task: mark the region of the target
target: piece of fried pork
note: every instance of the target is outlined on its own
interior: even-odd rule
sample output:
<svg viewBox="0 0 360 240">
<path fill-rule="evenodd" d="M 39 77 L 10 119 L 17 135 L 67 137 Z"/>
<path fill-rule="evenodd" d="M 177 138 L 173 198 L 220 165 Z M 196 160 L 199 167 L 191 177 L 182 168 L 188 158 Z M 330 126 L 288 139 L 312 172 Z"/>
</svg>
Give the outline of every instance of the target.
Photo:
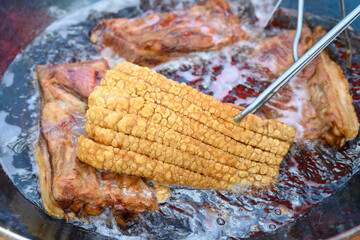
<svg viewBox="0 0 360 240">
<path fill-rule="evenodd" d="M 51 66 L 38 66 L 37 75 L 41 88 L 42 105 L 41 110 L 41 121 L 40 125 L 41 131 L 37 148 L 37 160 L 42 201 L 45 209 L 50 215 L 61 218 L 73 218 L 80 215 L 98 215 L 110 206 L 116 216 L 129 217 L 147 210 L 157 209 L 157 204 L 154 195 L 147 185 L 141 178 L 102 172 L 80 161 L 76 156 L 77 139 L 84 131 L 84 118 L 87 105 L 86 100 L 90 93 L 104 75 L 109 66 L 104 59 L 85 62 Z"/>
<path fill-rule="evenodd" d="M 174 57 L 180 56 L 187 52 L 216 50 L 240 40 L 247 38 L 247 34 L 242 30 L 238 19 L 231 11 L 230 7 L 225 0 L 205 0 L 198 4 L 188 8 L 165 13 L 159 13 L 153 14 L 143 17 L 130 19 L 126 18 L 114 19 L 103 19 L 99 25 L 92 31 L 91 36 L 92 41 L 102 46 L 106 46 L 110 47 L 122 57 L 131 62 L 144 66 L 153 66 L 170 60 Z"/>
<path fill-rule="evenodd" d="M 296 108 L 294 101 L 300 101 L 299 108 L 294 110 L 302 113 L 300 123 L 303 129 L 303 133 L 300 139 L 313 140 L 322 138 L 330 145 L 334 145 L 341 147 L 348 141 L 353 140 L 358 134 L 359 126 L 349 89 L 349 85 L 343 71 L 339 65 L 330 59 L 329 55 L 324 51 L 316 58 L 288 84 L 272 99 L 263 107 L 262 112 L 267 118 L 280 118 L 285 114 L 289 114 L 289 108 Z M 262 41 L 254 58 L 258 66 L 269 68 L 271 77 L 275 78 L 280 75 L 293 64 L 292 51 L 292 44 L 295 34 L 295 30 L 289 30 L 280 35 L 268 38 Z M 299 46 L 299 56 L 303 55 L 321 36 L 325 34 L 321 27 L 318 27 L 313 34 L 307 26 L 303 27 L 301 40 Z M 299 100 L 297 94 L 300 93 L 304 96 Z"/>
<path fill-rule="evenodd" d="M 182 83 L 175 82 L 145 67 L 141 67 L 128 62 L 122 62 L 109 71 L 101 81 L 101 86 L 95 88 L 89 98 L 89 108 L 86 114 L 87 122 L 85 128 L 87 136 L 82 135 L 79 139 L 78 149 L 77 153 L 80 160 L 91 165 L 96 168 L 128 175 L 141 176 L 165 184 L 172 184 L 203 188 L 231 188 L 233 184 L 239 183 L 243 185 L 267 185 L 277 177 L 280 163 L 288 151 L 295 134 L 295 129 L 275 120 L 264 120 L 251 114 L 237 124 L 234 119 L 239 110 L 231 105 L 223 103 Z"/>
</svg>

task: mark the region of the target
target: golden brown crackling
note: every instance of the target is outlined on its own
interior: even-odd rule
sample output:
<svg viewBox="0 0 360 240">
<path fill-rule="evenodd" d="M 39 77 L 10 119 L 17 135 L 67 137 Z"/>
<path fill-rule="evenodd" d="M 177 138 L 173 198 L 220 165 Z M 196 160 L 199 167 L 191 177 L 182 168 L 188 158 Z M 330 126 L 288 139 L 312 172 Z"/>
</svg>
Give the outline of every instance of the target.
<svg viewBox="0 0 360 240">
<path fill-rule="evenodd" d="M 108 171 L 115 172 L 122 174 L 131 175 L 142 177 L 164 184 L 186 185 L 186 186 L 202 188 L 212 188 L 223 189 L 233 187 L 229 183 L 222 181 L 193 172 L 187 170 L 176 166 L 159 161 L 131 151 L 127 151 L 97 143 L 92 140 L 87 138 L 83 135 L 81 135 L 78 142 L 77 153 L 80 160 L 98 169 L 103 169 Z"/>
<path fill-rule="evenodd" d="M 154 183 L 154 188 L 155 196 L 157 200 L 158 203 L 163 203 L 167 201 L 171 195 L 172 191 L 171 189 L 167 187 L 160 184 Z"/>
<path fill-rule="evenodd" d="M 230 138 L 226 137 L 220 136 L 221 141 L 212 141 L 213 139 L 217 140 L 214 136 L 216 137 L 216 132 L 206 127 L 205 130 L 198 128 L 194 129 L 190 119 L 186 117 L 182 118 L 177 117 L 175 113 L 172 113 L 163 107 L 147 101 L 140 97 L 136 97 L 129 99 L 128 89 L 116 89 L 108 87 L 97 87 L 90 96 L 89 101 L 90 110 L 95 118 L 98 117 L 97 113 L 105 114 L 102 118 L 108 118 L 108 115 L 116 116 L 116 114 L 112 114 L 112 112 L 99 108 L 92 109 L 92 106 L 101 106 L 117 112 L 122 112 L 122 111 L 143 117 L 149 121 L 153 122 L 155 125 L 158 124 L 173 130 L 178 134 L 184 133 L 184 134 L 206 143 L 220 149 L 227 151 L 226 146 L 234 145 L 233 149 L 241 150 L 239 154 L 243 157 L 249 158 L 256 161 L 265 162 L 269 164 L 277 164 L 281 162 L 282 158 L 273 154 L 261 151 L 257 149 L 254 150 L 250 147 L 237 142 Z M 233 159 L 237 164 L 233 164 L 229 166 L 239 167 L 239 163 L 244 162 L 244 159 Z M 245 154 L 245 151 L 255 153 L 253 156 Z M 254 167 L 255 163 L 248 165 L 249 161 L 245 161 L 247 166 Z M 227 156 L 227 159 L 236 157 L 234 156 Z M 276 169 L 272 169 L 274 173 L 278 171 L 277 167 Z M 108 125 L 107 128 L 115 128 L 111 125 Z M 228 160 L 227 162 L 231 164 L 232 161 Z M 197 154 L 199 153 L 189 152 L 192 154 Z M 231 152 L 236 154 L 236 150 Z M 98 122 L 102 121 L 98 118 Z M 198 155 L 203 157 L 203 154 Z M 174 119 L 170 121 L 169 119 Z"/>
<path fill-rule="evenodd" d="M 267 152 L 263 152 L 259 149 L 252 149 L 249 145 L 243 148 L 224 145 L 219 149 L 195 139 L 179 133 L 171 129 L 155 123 L 151 120 L 144 119 L 140 116 L 123 112 L 117 112 L 97 106 L 91 106 L 86 113 L 86 118 L 89 122 L 104 128 L 112 129 L 115 131 L 120 132 L 152 141 L 176 148 L 189 153 L 195 155 L 219 162 L 236 168 L 240 170 L 257 169 L 262 172 L 267 173 L 272 176 L 276 175 L 278 170 L 278 166 L 282 160 L 282 158 L 271 153 Z M 269 165 L 276 165 L 274 166 L 267 166 Z"/>
<path fill-rule="evenodd" d="M 216 116 L 215 112 L 220 110 L 221 112 L 237 108 L 227 104 L 212 105 L 213 98 L 203 98 L 201 93 L 185 85 L 175 85 L 166 78 L 165 87 L 155 84 L 156 79 L 162 76 L 147 69 L 141 68 L 136 69 L 141 73 L 137 73 L 132 77 L 130 73 L 116 68 L 108 72 L 101 82 L 101 86 L 96 88 L 89 98 L 89 108 L 86 115 L 86 132 L 90 139 L 80 138 L 78 158 L 98 168 L 121 173 L 144 177 L 160 183 L 186 185 L 192 187 L 209 188 L 227 188 L 236 183 L 247 185 L 252 184 L 260 185 L 269 183 L 277 176 L 280 164 L 290 145 L 286 136 L 292 128 L 275 121 L 264 121 L 259 118 L 253 117 L 253 121 L 243 121 L 245 125 L 237 124 L 232 120 Z M 264 129 L 253 131 L 251 124 Z M 80 140 L 88 144 L 81 145 Z"/>
<path fill-rule="evenodd" d="M 192 124 L 196 126 L 200 123 L 219 133 L 222 137 L 226 136 L 243 143 L 249 145 L 283 156 L 286 154 L 290 146 L 290 144 L 281 140 L 270 137 L 263 134 L 260 134 L 237 125 L 234 121 L 230 122 L 220 118 L 216 118 L 199 106 L 181 98 L 175 94 L 165 92 L 161 89 L 142 80 L 136 77 L 130 77 L 128 75 L 118 71 L 116 74 L 109 74 L 115 78 L 120 79 L 116 81 L 109 80 L 109 78 L 103 78 L 102 85 L 119 88 L 123 90 L 130 91 L 137 96 L 143 97 L 147 101 L 155 103 L 175 112 L 179 116 L 183 115 L 188 117 L 198 124 Z M 186 93 L 189 95 L 196 95 L 200 93 L 197 90 L 193 89 L 189 92 Z M 273 129 L 273 125 L 266 125 L 270 132 L 277 131 Z M 258 122 L 254 121 L 255 122 L 248 122 L 245 124 L 258 125 L 261 127 Z M 197 104 L 202 99 L 196 99 Z"/>
<path fill-rule="evenodd" d="M 166 163 L 175 165 L 201 174 L 232 183 L 238 183 L 241 179 L 245 179 L 251 176 L 256 178 L 258 174 L 250 173 L 246 171 L 237 169 L 217 162 L 213 160 L 209 160 L 168 146 L 129 135 L 109 129 L 103 128 L 90 123 L 85 124 L 85 130 L 88 137 L 99 143 L 125 150 L 139 153 Z"/>
<path fill-rule="evenodd" d="M 221 103 L 220 101 L 206 94 L 202 93 L 183 83 L 179 83 L 175 81 L 168 79 L 164 76 L 153 71 L 146 67 L 141 67 L 128 62 L 122 62 L 115 66 L 113 70 L 108 71 L 101 83 L 101 85 L 115 86 L 117 81 L 121 80 L 119 77 L 121 73 L 143 80 L 153 86 L 158 87 L 161 91 L 174 94 L 179 98 L 187 101 L 203 109 L 203 115 L 205 114 L 209 116 L 213 119 L 222 119 L 229 124 L 233 126 L 235 123 L 233 119 L 239 112 L 239 110 L 226 104 Z M 238 126 L 252 131 L 285 141 L 292 142 L 295 135 L 295 130 L 291 127 L 276 120 L 264 120 L 250 113 L 248 116 L 238 123 Z"/>
<path fill-rule="evenodd" d="M 116 84 L 117 88 L 106 86 L 97 87 L 93 92 L 89 99 L 89 106 L 101 106 L 116 111 L 127 111 L 128 113 L 141 115 L 146 118 L 152 118 L 155 116 L 160 124 L 179 132 L 215 146 L 226 144 L 235 146 L 239 144 L 251 145 L 251 146 L 283 156 L 286 154 L 290 146 L 289 143 L 281 141 L 242 128 L 235 125 L 231 127 L 219 122 L 203 119 L 207 116 L 201 116 L 202 109 L 185 101 L 173 98 L 173 95 L 165 95 L 161 92 L 138 79 L 130 79 L 129 81 L 121 80 Z M 195 120 L 192 115 L 197 114 L 202 121 Z M 137 93 L 138 98 L 130 96 L 133 92 Z M 129 78 L 125 75 L 121 79 Z M 235 137 L 236 140 L 230 137 L 229 136 Z M 144 84 L 146 89 L 144 92 Z"/>
</svg>

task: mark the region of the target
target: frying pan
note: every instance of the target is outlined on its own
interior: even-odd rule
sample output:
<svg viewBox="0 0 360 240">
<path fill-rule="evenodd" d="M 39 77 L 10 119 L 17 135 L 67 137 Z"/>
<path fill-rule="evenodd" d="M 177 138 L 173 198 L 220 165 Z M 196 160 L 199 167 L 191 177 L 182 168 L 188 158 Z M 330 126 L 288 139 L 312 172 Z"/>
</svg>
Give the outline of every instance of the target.
<svg viewBox="0 0 360 240">
<path fill-rule="evenodd" d="M 338 238 L 355 234 L 360 226 L 360 195 L 358 188 L 360 181 L 360 173 L 356 173 L 349 181 L 329 197 L 318 204 L 296 221 L 285 225 L 274 231 L 251 237 L 254 239 L 279 239 L 283 238 L 302 239 L 324 239 L 336 236 Z M 38 206 L 24 197 L 0 166 L 0 225 L 23 236 L 34 239 L 110 239 L 92 231 L 89 231 L 70 223 L 50 217 Z M 77 1 L 48 1 L 36 0 L 28 1 L 24 0 L 15 2 L 6 0 L 0 3 L 0 13 L 1 29 L 0 36 L 1 44 L 0 53 L 1 57 L 0 68 L 1 77 L 13 58 L 37 36 L 45 27 L 62 14 L 61 10 L 68 11 L 72 10 L 69 6 L 78 8 L 95 1 L 87 1 L 83 0 Z M 337 1 L 333 1 L 336 7 L 317 1 L 314 3 L 310 1 L 305 9 L 310 10 L 322 9 L 321 14 L 327 9 L 337 9 Z M 347 9 L 352 9 L 357 1 L 347 1 Z M 291 1 L 284 1 L 284 7 L 295 7 Z M 327 19 L 321 22 L 325 27 L 332 24 L 331 20 Z M 337 17 L 338 12 L 328 11 L 333 17 Z M 359 33 L 360 28 L 357 21 L 354 25 Z M 22 106 L 17 106 L 20 110 Z"/>
</svg>

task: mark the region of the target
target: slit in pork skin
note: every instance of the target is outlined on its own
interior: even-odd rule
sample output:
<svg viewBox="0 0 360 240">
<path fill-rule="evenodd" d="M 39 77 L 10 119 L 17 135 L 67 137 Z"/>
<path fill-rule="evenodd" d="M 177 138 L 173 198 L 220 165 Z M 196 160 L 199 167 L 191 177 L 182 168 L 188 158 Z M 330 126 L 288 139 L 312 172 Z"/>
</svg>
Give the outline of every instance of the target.
<svg viewBox="0 0 360 240">
<path fill-rule="evenodd" d="M 173 81 L 145 67 L 123 61 L 107 72 L 100 84 L 89 96 L 89 108 L 86 115 L 87 123 L 85 129 L 87 137 L 83 135 L 79 138 L 78 151 L 78 158 L 96 168 L 118 173 L 143 177 L 164 184 L 186 185 L 191 187 L 224 189 L 230 188 L 235 184 L 263 186 L 275 180 L 278 173 L 280 163 L 289 149 L 295 133 L 294 129 L 276 120 L 264 120 L 251 114 L 237 124 L 233 119 L 239 110 L 231 105 L 222 103 L 210 96 L 199 92 L 189 86 Z"/>
</svg>

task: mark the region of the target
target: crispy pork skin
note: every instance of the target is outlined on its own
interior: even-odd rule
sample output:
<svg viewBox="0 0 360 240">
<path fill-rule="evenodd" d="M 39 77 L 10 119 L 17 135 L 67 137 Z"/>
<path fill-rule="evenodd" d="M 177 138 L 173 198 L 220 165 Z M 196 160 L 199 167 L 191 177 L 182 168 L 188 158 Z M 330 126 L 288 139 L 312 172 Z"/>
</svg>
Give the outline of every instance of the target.
<svg viewBox="0 0 360 240">
<path fill-rule="evenodd" d="M 158 13 L 149 15 L 144 17 L 129 19 L 125 18 L 117 19 L 103 19 L 99 25 L 92 31 L 91 38 L 93 42 L 101 45 L 110 47 L 128 61 L 145 66 L 154 66 L 158 64 L 169 60 L 176 56 L 180 56 L 185 53 L 195 51 L 202 51 L 215 50 L 239 40 L 247 38 L 247 34 L 242 30 L 238 19 L 232 12 L 225 0 L 206 0 L 196 5 L 185 9 L 164 13 Z"/>
<path fill-rule="evenodd" d="M 222 103 L 210 96 L 199 92 L 189 86 L 171 80 L 145 67 L 141 67 L 131 63 L 124 62 L 118 64 L 111 70 L 107 72 L 100 85 L 90 95 L 88 104 L 89 108 L 86 115 L 87 122 L 85 129 L 88 138 L 83 135 L 79 138 L 78 151 L 79 159 L 97 168 L 124 174 L 144 177 L 165 184 L 172 184 L 203 188 L 231 188 L 233 184 L 240 183 L 244 185 L 266 185 L 276 178 L 281 161 L 289 149 L 295 133 L 294 129 L 275 120 L 263 120 L 251 114 L 239 123 L 234 122 L 234 118 L 239 110 L 231 105 Z"/>
<path fill-rule="evenodd" d="M 104 59 L 85 62 L 53 66 L 38 66 L 37 73 L 42 92 L 41 127 L 41 134 L 37 150 L 37 161 L 39 168 L 39 175 L 41 194 L 44 206 L 48 213 L 56 217 L 73 218 L 78 213 L 89 215 L 99 215 L 106 207 L 112 207 L 115 214 L 125 216 L 156 209 L 157 205 L 154 195 L 147 185 L 139 178 L 98 171 L 89 165 L 78 160 L 76 150 L 77 140 L 80 134 L 84 132 L 84 117 L 87 105 L 82 99 L 88 96 L 97 82 L 97 78 L 104 76 L 108 66 Z M 83 95 L 81 99 L 78 94 Z"/>
</svg>

